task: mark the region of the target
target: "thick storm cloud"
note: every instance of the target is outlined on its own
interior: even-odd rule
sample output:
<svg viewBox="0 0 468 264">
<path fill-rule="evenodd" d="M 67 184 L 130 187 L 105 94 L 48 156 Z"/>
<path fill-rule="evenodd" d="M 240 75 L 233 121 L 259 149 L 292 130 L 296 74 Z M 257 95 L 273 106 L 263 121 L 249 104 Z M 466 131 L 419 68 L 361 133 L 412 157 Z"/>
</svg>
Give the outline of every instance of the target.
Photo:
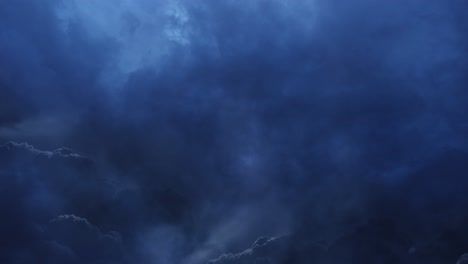
<svg viewBox="0 0 468 264">
<path fill-rule="evenodd" d="M 217 263 L 464 263 L 468 249 L 468 179 L 468 120 L 465 116 L 468 109 L 468 25 L 466 1 L 303 0 L 299 1 L 272 0 L 234 1 L 143 0 L 131 1 L 54 0 L 36 1 L 0 1 L 0 199 L 1 263 Z"/>
</svg>

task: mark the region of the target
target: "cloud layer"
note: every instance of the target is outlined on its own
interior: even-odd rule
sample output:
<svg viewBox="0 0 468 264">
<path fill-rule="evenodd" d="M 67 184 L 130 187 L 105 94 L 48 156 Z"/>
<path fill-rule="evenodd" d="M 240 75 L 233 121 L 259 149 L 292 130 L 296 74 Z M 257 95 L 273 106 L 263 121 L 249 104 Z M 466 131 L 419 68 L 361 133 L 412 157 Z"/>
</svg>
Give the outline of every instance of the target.
<svg viewBox="0 0 468 264">
<path fill-rule="evenodd" d="M 205 263 L 212 260 L 216 263 L 309 263 L 312 259 L 319 263 L 453 263 L 468 250 L 466 223 L 468 154 L 467 83 L 468 22 L 464 12 L 468 6 L 463 0 L 437 1 L 418 0 L 385 2 L 372 0 L 335 1 L 305 0 L 294 2 L 279 0 L 206 1 L 164 0 L 71 1 L 47 0 L 40 3 L 20 0 L 0 2 L 0 144 L 0 205 L 0 230 L 5 238 L 0 250 L 0 263 Z M 260 237 L 249 250 L 244 248 Z"/>
</svg>

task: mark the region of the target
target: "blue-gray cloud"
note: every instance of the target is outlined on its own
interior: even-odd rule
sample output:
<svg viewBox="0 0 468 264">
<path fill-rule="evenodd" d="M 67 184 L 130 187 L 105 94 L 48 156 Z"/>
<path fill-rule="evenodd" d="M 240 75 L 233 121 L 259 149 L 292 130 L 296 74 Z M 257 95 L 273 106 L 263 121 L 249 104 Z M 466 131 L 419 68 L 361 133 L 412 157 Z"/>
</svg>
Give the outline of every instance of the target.
<svg viewBox="0 0 468 264">
<path fill-rule="evenodd" d="M 462 224 L 466 217 L 462 210 L 466 205 L 465 180 L 468 145 L 466 140 L 468 95 L 466 89 L 468 22 L 463 11 L 468 5 L 460 0 L 442 2 L 420 0 L 383 2 L 371 0 L 337 1 L 304 0 L 293 3 L 277 0 L 205 2 L 177 1 L 68 1 L 50 0 L 37 3 L 22 0 L 0 4 L 0 141 L 29 142 L 4 144 L 0 147 L 1 209 L 10 217 L 4 224 L 6 237 L 13 243 L 2 248 L 0 259 L 7 264 L 41 255 L 46 263 L 54 263 L 45 257 L 55 250 L 62 252 L 53 259 L 60 259 L 94 250 L 80 244 L 75 248 L 45 239 L 43 226 L 58 215 L 75 214 L 95 225 L 104 233 L 114 229 L 121 234 L 126 260 L 136 262 L 203 263 L 226 252 L 240 252 L 257 237 L 290 233 L 295 241 L 283 240 L 288 245 L 313 240 L 334 241 L 375 217 L 387 219 L 402 234 L 417 261 L 440 263 L 454 262 L 466 249 Z M 385 235 L 370 238 L 378 246 L 361 251 L 345 241 L 334 255 L 339 259 L 353 250 L 359 253 L 349 261 L 362 263 L 378 255 L 379 250 L 406 257 L 409 249 L 383 243 Z M 300 263 L 303 252 L 291 250 L 296 257 L 291 263 Z"/>
</svg>

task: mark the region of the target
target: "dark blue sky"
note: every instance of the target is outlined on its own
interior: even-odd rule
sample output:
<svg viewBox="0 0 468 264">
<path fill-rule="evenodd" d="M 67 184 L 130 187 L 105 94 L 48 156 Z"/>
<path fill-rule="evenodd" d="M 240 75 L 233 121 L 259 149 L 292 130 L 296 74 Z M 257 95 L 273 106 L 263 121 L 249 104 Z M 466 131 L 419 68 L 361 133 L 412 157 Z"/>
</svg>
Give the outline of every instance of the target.
<svg viewBox="0 0 468 264">
<path fill-rule="evenodd" d="M 0 191 L 0 263 L 140 263 L 144 264 L 253 263 L 351 263 L 397 263 L 426 264 L 453 263 L 468 250 L 468 17 L 468 3 L 463 0 L 348 0 L 252 0 L 248 1 L 128 0 L 102 1 L 82 0 L 0 1 Z"/>
</svg>

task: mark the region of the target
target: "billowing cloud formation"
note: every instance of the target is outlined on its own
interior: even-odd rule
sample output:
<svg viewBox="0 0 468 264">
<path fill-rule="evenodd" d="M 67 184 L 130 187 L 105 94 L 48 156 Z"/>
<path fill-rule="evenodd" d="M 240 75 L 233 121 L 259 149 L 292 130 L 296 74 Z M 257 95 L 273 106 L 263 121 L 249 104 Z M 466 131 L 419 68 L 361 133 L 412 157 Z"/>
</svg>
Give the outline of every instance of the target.
<svg viewBox="0 0 468 264">
<path fill-rule="evenodd" d="M 74 215 L 61 215 L 56 218 L 51 220 L 47 226 L 46 233 L 53 241 L 69 249 L 74 253 L 78 263 L 117 263 L 122 262 L 122 244 L 120 236 L 117 232 L 112 231 L 106 234 L 102 234 L 100 230 L 88 222 L 88 220 Z"/>
<path fill-rule="evenodd" d="M 237 263 L 279 263 L 282 256 L 284 249 L 280 242 L 286 238 L 273 238 L 259 237 L 254 243 L 251 248 L 244 251 L 240 253 L 234 254 L 231 253 L 222 255 L 218 258 L 210 261 L 207 263 L 214 264 Z"/>
<path fill-rule="evenodd" d="M 269 262 L 306 263 L 310 260 L 355 263 L 454 263 L 467 249 L 464 207 L 468 205 L 466 174 L 468 170 L 467 112 L 468 24 L 464 11 L 468 7 L 464 0 L 437 1 L 433 0 L 387 1 L 364 0 L 342 1 L 303 0 L 292 3 L 284 0 L 222 1 L 155 0 L 79 1 L 46 0 L 39 3 L 23 0 L 0 2 L 0 143 L 12 141 L 0 147 L 0 208 L 2 215 L 0 226 L 5 241 L 0 250 L 0 263 L 64 263 L 64 259 L 81 263 L 205 263 L 227 252 L 241 252 L 258 237 L 290 234 L 275 240 L 260 240 L 258 246 L 237 258 L 245 261 L 270 256 L 269 249 L 279 242 L 281 249 L 268 258 Z M 317 242 L 331 247 L 308 255 L 304 249 Z M 118 231 L 118 241 L 100 244 L 107 233 L 114 239 Z"/>
<path fill-rule="evenodd" d="M 69 148 L 60 148 L 53 151 L 44 151 L 36 149 L 35 147 L 25 142 L 21 143 L 10 141 L 0 146 L 0 150 L 2 154 L 3 158 L 8 159 L 17 156 L 27 156 L 29 153 L 31 158 L 38 160 L 59 160 L 68 161 L 71 163 L 75 163 L 79 166 L 86 167 L 93 167 L 92 160 L 75 153 Z"/>
</svg>

